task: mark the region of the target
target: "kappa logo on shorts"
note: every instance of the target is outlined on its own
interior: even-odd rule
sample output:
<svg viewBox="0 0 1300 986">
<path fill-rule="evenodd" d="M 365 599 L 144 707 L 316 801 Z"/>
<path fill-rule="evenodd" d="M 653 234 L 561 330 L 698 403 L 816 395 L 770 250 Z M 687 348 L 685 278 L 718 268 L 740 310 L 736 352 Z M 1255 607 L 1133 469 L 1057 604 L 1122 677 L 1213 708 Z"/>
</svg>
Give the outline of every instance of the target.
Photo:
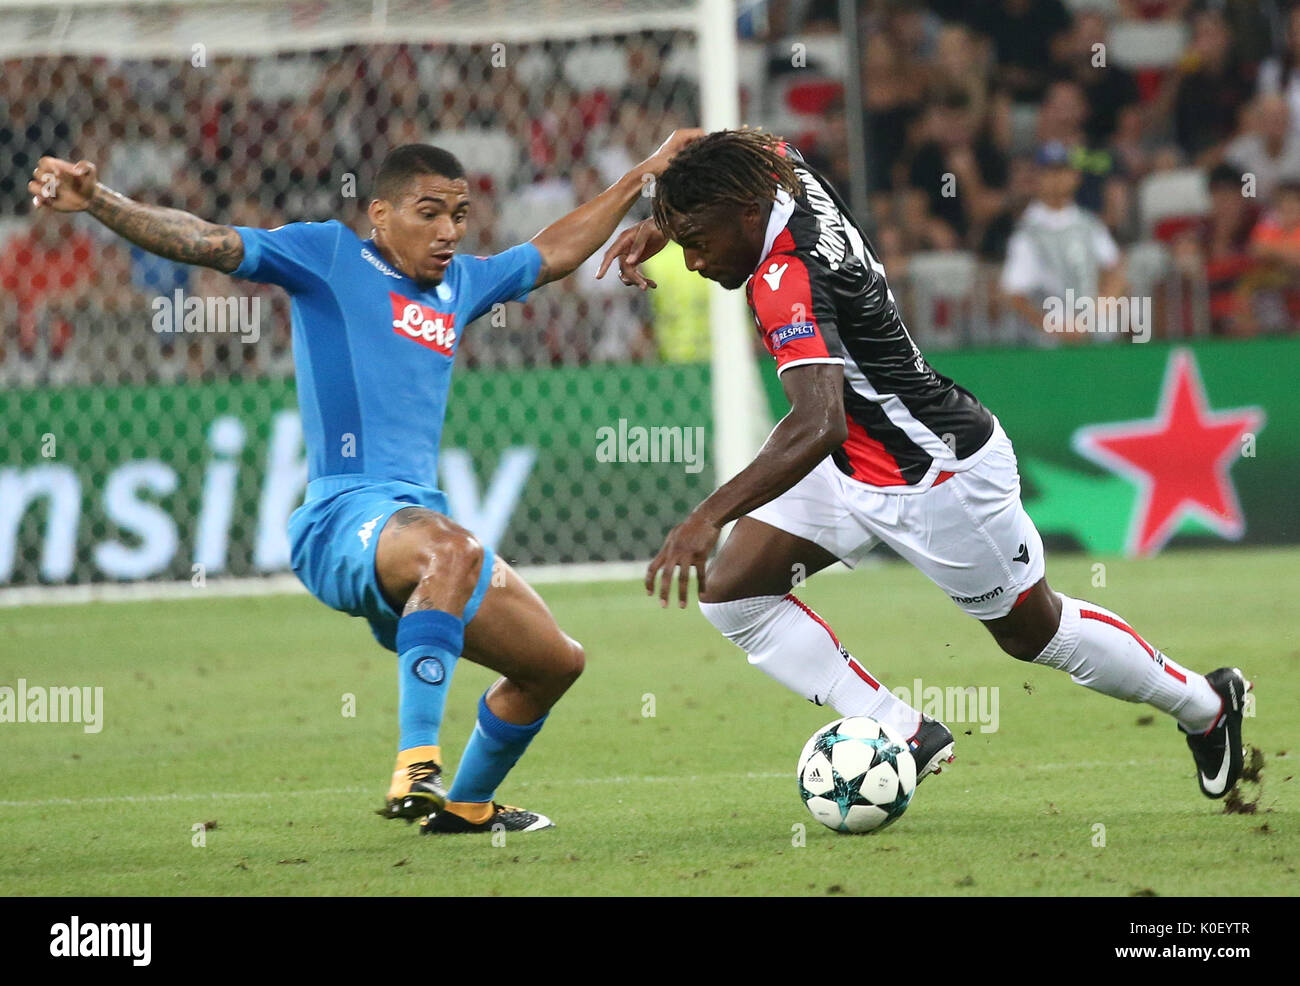
<svg viewBox="0 0 1300 986">
<path fill-rule="evenodd" d="M 457 337 L 454 325 L 455 319 L 454 313 L 444 313 L 390 291 L 393 316 L 392 325 L 395 333 L 414 340 L 427 348 L 448 356 L 453 356 Z"/>
<path fill-rule="evenodd" d="M 368 548 L 368 544 L 374 532 L 377 522 L 383 514 L 381 514 L 363 524 L 357 532 L 362 544 L 363 550 Z"/>
<path fill-rule="evenodd" d="M 810 321 L 801 322 L 788 324 L 772 331 L 769 336 L 774 351 L 779 349 L 787 343 L 796 339 L 813 337 L 816 333 L 815 324 Z"/>
</svg>

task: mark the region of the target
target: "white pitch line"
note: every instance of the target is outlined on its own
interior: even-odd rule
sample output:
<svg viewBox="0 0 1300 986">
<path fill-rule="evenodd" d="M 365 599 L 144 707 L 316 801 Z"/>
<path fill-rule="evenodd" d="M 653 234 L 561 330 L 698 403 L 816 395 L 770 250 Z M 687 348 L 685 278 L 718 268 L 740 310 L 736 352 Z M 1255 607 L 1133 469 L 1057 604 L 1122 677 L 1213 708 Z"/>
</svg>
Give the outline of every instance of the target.
<svg viewBox="0 0 1300 986">
<path fill-rule="evenodd" d="M 251 799 L 313 795 L 350 795 L 367 793 L 367 789 L 357 788 L 331 788 L 311 790 L 252 792 L 220 792 L 129 796 L 106 796 L 86 798 L 61 798 L 20 801 L 0 801 L 0 807 L 40 807 L 64 805 L 81 805 L 127 803 L 138 803 L 142 804 L 215 800 Z"/>
<path fill-rule="evenodd" d="M 336 788 L 250 792 L 219 792 L 130 796 L 106 796 L 87 798 L 62 798 L 35 800 L 0 800 L 0 808 L 19 808 L 106 804 L 143 804 L 216 800 L 271 799 L 278 797 L 331 796 L 375 794 L 378 788 Z M 686 783 L 793 778 L 792 772 L 754 772 L 699 775 L 621 776 L 559 780 L 533 780 L 514 783 L 511 787 L 615 785 L 673 783 Z M 1091 761 L 1021 765 L 1015 769 L 1034 771 L 1150 766 L 1163 761 L 1131 760 L 1125 762 Z M 954 769 L 961 770 L 960 759 Z"/>
</svg>

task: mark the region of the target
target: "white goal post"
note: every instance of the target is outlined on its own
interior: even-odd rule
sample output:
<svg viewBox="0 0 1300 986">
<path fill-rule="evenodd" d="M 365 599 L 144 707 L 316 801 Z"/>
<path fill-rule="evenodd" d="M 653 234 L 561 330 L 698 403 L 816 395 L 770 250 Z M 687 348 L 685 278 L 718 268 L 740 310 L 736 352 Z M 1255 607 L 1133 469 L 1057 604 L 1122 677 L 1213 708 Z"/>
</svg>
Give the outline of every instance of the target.
<svg viewBox="0 0 1300 986">
<path fill-rule="evenodd" d="M 715 447 L 716 484 L 720 485 L 742 470 L 760 446 L 772 422 L 761 389 L 757 365 L 753 357 L 752 328 L 747 306 L 739 291 L 728 292 L 716 283 L 710 283 L 711 378 Z M 699 36 L 701 111 L 702 127 L 710 131 L 740 126 L 739 79 L 734 0 L 701 0 Z"/>
</svg>

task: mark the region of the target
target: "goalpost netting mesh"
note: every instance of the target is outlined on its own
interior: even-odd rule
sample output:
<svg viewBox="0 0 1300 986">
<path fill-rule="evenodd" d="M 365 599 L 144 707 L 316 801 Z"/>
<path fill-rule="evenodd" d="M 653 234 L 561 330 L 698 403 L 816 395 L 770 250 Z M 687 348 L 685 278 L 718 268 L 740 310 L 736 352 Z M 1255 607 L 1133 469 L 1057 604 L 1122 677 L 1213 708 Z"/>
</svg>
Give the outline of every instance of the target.
<svg viewBox="0 0 1300 986">
<path fill-rule="evenodd" d="M 25 185 L 40 154 L 95 161 L 104 184 L 142 200 L 179 207 L 216 222 L 271 227 L 290 221 L 340 219 L 364 238 L 371 180 L 384 153 L 403 142 L 431 142 L 455 152 L 469 171 L 474 204 L 466 251 L 492 254 L 523 240 L 611 183 L 677 127 L 701 124 L 700 19 L 694 2 L 660 0 L 651 9 L 615 0 L 394 0 L 367 2 L 19 2 L 0 3 L 0 543 L 0 586 L 275 573 L 288 569 L 285 522 L 306 481 L 292 383 L 288 298 L 282 291 L 158 259 L 113 236 L 85 215 L 32 215 Z M 438 479 L 457 514 L 517 564 L 638 560 L 653 553 L 663 532 L 713 487 L 709 297 L 701 279 L 679 277 L 680 259 L 665 254 L 657 268 L 661 291 L 648 295 L 593 276 L 596 263 L 473 326 L 461 344 Z M 179 314 L 213 299 L 231 324 L 216 325 L 210 304 L 191 321 Z M 238 311 L 260 311 L 255 331 L 234 331 Z M 648 215 L 648 199 L 633 208 L 629 221 Z M 637 429 L 658 429 L 639 447 Z"/>
</svg>

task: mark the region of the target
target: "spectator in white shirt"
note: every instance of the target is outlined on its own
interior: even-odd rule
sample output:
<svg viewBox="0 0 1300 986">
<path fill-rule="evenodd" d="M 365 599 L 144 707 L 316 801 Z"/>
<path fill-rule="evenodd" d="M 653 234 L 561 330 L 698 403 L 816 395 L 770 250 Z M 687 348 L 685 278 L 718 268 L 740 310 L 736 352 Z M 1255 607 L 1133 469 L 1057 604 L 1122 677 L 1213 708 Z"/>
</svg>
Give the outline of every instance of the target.
<svg viewBox="0 0 1300 986">
<path fill-rule="evenodd" d="M 1089 298 L 1095 306 L 1100 299 L 1119 296 L 1126 287 L 1121 252 L 1101 219 L 1074 203 L 1081 175 L 1072 162 L 1070 150 L 1057 141 L 1041 146 L 1035 158 L 1038 169 L 1036 197 L 1026 208 L 1008 242 L 1007 253 L 999 285 L 1008 302 L 1042 340 L 1046 331 L 1073 336 L 1077 325 L 1069 318 L 1064 326 L 1052 325 L 1046 315 L 1050 311 L 1075 312 L 1075 302 Z"/>
<path fill-rule="evenodd" d="M 1273 94 L 1258 97 L 1250 109 L 1248 131 L 1234 139 L 1225 150 L 1225 160 L 1245 174 L 1254 176 L 1256 197 L 1267 202 L 1272 200 L 1280 182 L 1300 178 L 1300 134 L 1291 127 L 1291 110 L 1284 96 Z"/>
</svg>

